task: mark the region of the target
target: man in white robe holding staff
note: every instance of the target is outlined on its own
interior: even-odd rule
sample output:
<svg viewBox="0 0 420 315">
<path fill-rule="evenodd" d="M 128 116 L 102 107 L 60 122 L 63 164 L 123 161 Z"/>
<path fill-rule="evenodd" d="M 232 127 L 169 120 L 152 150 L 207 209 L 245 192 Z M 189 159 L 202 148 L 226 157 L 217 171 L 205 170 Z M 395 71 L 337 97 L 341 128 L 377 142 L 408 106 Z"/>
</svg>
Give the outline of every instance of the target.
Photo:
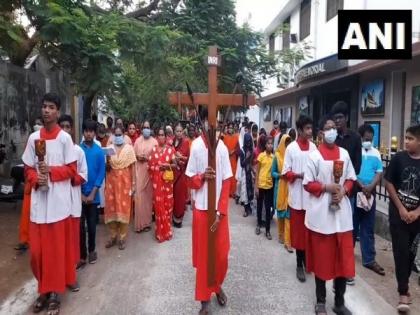
<svg viewBox="0 0 420 315">
<path fill-rule="evenodd" d="M 341 315 L 353 314 L 345 307 L 344 296 L 346 289 L 346 278 L 355 276 L 355 266 L 352 231 L 353 227 L 351 206 L 348 196 L 352 189 L 356 176 L 354 169 L 347 151 L 335 144 L 337 130 L 334 122 L 331 118 L 327 117 L 320 122 L 320 127 L 323 143 L 309 155 L 309 160 L 305 168 L 303 181 L 304 189 L 310 193 L 306 209 L 305 225 L 307 229 L 306 263 L 307 271 L 314 273 L 315 277 L 317 302 L 315 306 L 315 314 L 322 315 L 327 314 L 326 307 L 326 281 L 333 279 L 335 292 L 335 304 L 333 308 L 334 313 Z"/>
</svg>

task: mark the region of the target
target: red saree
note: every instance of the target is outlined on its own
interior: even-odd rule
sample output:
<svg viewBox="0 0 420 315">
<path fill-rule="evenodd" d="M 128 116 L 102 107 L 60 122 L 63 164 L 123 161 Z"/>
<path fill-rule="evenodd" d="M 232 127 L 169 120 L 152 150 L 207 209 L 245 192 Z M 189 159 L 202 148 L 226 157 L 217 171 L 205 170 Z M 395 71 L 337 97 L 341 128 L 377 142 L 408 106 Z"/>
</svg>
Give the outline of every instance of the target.
<svg viewBox="0 0 420 315">
<path fill-rule="evenodd" d="M 174 178 L 173 192 L 174 196 L 174 213 L 173 211 L 174 218 L 175 223 L 181 223 L 185 212 L 186 203 L 188 198 L 188 184 L 187 177 L 185 174 L 185 170 L 187 165 L 190 152 L 190 143 L 186 138 L 182 138 L 179 142 L 175 141 L 175 148 L 176 152 L 187 158 L 186 160 L 180 159 L 174 172 L 175 177 Z"/>
<path fill-rule="evenodd" d="M 155 212 L 156 226 L 156 239 L 160 242 L 172 239 L 171 215 L 172 217 L 174 199 L 173 196 L 173 182 L 167 182 L 163 180 L 163 171 L 159 170 L 159 166 L 162 164 L 169 164 L 175 159 L 175 152 L 174 147 L 166 146 L 162 149 L 160 146 L 155 146 L 152 151 L 149 162 L 149 167 L 150 175 L 153 185 L 153 203 Z"/>
</svg>

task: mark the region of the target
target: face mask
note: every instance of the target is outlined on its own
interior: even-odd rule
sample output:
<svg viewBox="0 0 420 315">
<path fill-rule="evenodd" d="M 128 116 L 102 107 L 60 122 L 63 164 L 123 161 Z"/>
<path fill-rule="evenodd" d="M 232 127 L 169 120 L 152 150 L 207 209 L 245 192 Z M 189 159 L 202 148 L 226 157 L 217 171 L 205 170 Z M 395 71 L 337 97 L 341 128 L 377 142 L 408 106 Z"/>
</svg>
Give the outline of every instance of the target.
<svg viewBox="0 0 420 315">
<path fill-rule="evenodd" d="M 33 127 L 34 131 L 39 131 L 42 127 L 42 125 L 34 125 Z"/>
<path fill-rule="evenodd" d="M 209 125 L 207 120 L 205 121 L 204 122 L 204 130 L 207 131 L 209 130 Z"/>
<path fill-rule="evenodd" d="M 124 145 L 124 139 L 122 135 L 120 136 L 114 136 L 114 144 L 118 146 L 122 145 L 123 143 Z"/>
<path fill-rule="evenodd" d="M 324 138 L 326 142 L 326 143 L 330 144 L 334 143 L 337 137 L 337 130 L 335 129 L 331 129 L 329 130 L 324 132 Z"/>
<path fill-rule="evenodd" d="M 370 141 L 366 141 L 362 142 L 362 147 L 366 150 L 368 150 L 372 148 L 372 142 Z"/>
<path fill-rule="evenodd" d="M 147 128 L 144 128 L 142 131 L 143 137 L 147 139 L 148 138 L 151 136 L 151 129 Z"/>
</svg>

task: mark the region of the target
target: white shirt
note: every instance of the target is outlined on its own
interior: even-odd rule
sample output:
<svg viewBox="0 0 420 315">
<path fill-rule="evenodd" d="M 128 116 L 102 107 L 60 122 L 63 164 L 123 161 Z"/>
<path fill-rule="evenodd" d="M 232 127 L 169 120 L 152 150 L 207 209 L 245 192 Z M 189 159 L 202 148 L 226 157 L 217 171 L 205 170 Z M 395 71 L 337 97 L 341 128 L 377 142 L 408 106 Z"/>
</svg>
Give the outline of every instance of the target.
<svg viewBox="0 0 420 315">
<path fill-rule="evenodd" d="M 200 174 L 204 174 L 205 170 L 208 166 L 208 150 L 201 136 L 194 140 L 191 146 L 190 155 L 185 174 L 190 177 Z M 216 152 L 216 206 L 217 206 L 221 192 L 222 184 L 223 180 L 227 179 L 233 176 L 229 158 L 229 152 L 223 141 L 218 141 Z M 208 206 L 208 185 L 206 181 L 201 188 L 197 190 L 192 190 L 193 194 L 193 199 L 195 202 L 195 207 L 199 210 L 207 210 Z"/>
<path fill-rule="evenodd" d="M 71 179 L 58 182 L 52 182 L 48 180 L 49 191 L 43 191 L 32 189 L 31 198 L 31 205 L 30 218 L 32 222 L 40 224 L 58 222 L 70 216 L 72 204 L 71 199 Z M 74 145 L 70 135 L 65 132 L 60 130 L 56 138 L 52 140 L 46 140 L 46 155 L 45 160 L 48 166 L 63 166 L 72 163 L 76 160 Z M 22 158 L 23 162 L 28 166 L 36 169 L 38 164 L 38 159 L 35 153 L 35 140 L 40 138 L 40 131 L 36 131 L 30 135 L 24 152 Z"/>
<path fill-rule="evenodd" d="M 75 144 L 74 149 L 77 160 L 77 171 L 78 175 L 82 177 L 86 182 L 88 179 L 88 170 L 87 163 L 84 151 L 80 146 Z M 82 209 L 81 192 L 81 185 L 75 186 L 71 185 L 71 200 L 72 204 L 71 209 L 71 216 L 76 217 L 80 217 Z"/>
<path fill-rule="evenodd" d="M 353 230 L 352 211 L 351 205 L 347 196 L 344 196 L 339 205 L 340 209 L 336 211 L 328 209 L 331 202 L 331 193 L 323 192 L 319 198 L 310 194 L 306 209 L 305 224 L 307 228 L 313 231 L 324 234 L 331 234 L 350 231 Z M 334 183 L 333 174 L 333 161 L 326 161 L 318 150 L 311 152 L 304 174 L 303 186 L 313 181 L 318 181 L 324 184 L 330 184 Z M 338 183 L 342 186 L 346 180 L 356 180 L 356 175 L 348 153 L 346 150 L 340 147 L 340 160 L 344 161 L 343 171 L 343 175 Z"/>
<path fill-rule="evenodd" d="M 303 152 L 296 141 L 294 141 L 288 145 L 285 152 L 284 163 L 283 168 L 281 174 L 284 175 L 290 171 L 297 174 L 303 173 L 304 169 L 308 162 L 309 158 L 309 154 L 317 149 L 314 143 L 309 141 L 309 150 Z M 307 204 L 309 193 L 304 190 L 302 183 L 302 179 L 296 178 L 294 183 L 288 182 L 288 203 L 290 207 L 296 210 L 301 210 L 306 209 L 304 204 Z"/>
</svg>

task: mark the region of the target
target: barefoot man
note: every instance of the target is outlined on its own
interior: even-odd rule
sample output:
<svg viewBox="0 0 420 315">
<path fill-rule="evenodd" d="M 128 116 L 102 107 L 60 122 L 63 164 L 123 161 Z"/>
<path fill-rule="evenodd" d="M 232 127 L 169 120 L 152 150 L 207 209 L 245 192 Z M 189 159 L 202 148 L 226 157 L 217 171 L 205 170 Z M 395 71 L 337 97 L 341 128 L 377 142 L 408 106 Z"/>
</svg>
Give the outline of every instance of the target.
<svg viewBox="0 0 420 315">
<path fill-rule="evenodd" d="M 230 180 L 232 176 L 228 150 L 223 142 L 219 140 L 216 151 L 216 171 L 208 166 L 208 144 L 205 137 L 201 135 L 193 141 L 191 148 L 190 157 L 186 171 L 194 197 L 192 246 L 193 248 L 193 267 L 196 268 L 196 280 L 195 299 L 201 302 L 201 307 L 199 314 L 204 315 L 209 313 L 209 305 L 211 296 L 214 291 L 216 295 L 219 305 L 226 306 L 227 298 L 222 289 L 222 285 L 228 269 L 228 254 L 230 247 L 228 219 L 228 208 L 229 202 Z M 212 227 L 212 233 L 216 233 L 216 253 L 215 265 L 216 274 L 215 281 L 216 285 L 209 288 L 207 278 L 207 272 L 208 252 L 207 247 L 209 234 L 208 229 L 208 216 L 207 212 L 208 196 L 207 189 L 209 180 L 216 180 L 216 219 Z M 203 110 L 203 122 L 207 117 L 207 111 Z"/>
</svg>

